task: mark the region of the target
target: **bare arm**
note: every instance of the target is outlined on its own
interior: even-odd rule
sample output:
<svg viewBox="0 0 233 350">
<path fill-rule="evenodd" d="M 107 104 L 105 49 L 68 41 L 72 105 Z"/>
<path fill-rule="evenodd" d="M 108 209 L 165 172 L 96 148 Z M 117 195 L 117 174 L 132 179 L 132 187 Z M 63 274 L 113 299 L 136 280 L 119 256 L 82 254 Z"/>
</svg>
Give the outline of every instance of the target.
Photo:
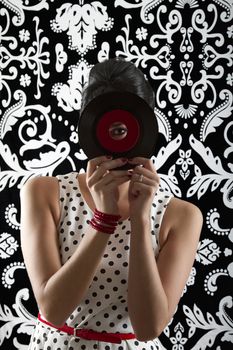
<svg viewBox="0 0 233 350">
<path fill-rule="evenodd" d="M 150 224 L 148 219 L 142 218 L 135 219 L 132 223 L 131 242 L 128 285 L 128 303 L 130 319 L 138 339 L 143 341 L 156 338 L 164 329 L 172 317 L 174 313 L 191 270 L 195 257 L 203 220 L 200 210 L 195 206 L 187 202 L 176 199 L 176 210 L 173 210 L 172 219 L 173 223 L 170 230 L 167 238 L 159 254 L 156 262 L 151 242 Z"/>
<path fill-rule="evenodd" d="M 51 193 L 57 193 L 58 199 L 58 183 L 57 179 L 47 177 L 34 179 L 28 182 L 21 191 L 21 242 L 23 255 L 26 267 L 37 303 L 44 317 L 50 322 L 57 326 L 63 325 L 66 320 L 77 306 L 87 291 L 93 279 L 96 270 L 104 253 L 109 238 L 108 234 L 97 232 L 90 225 L 78 248 L 70 259 L 62 266 L 60 261 L 56 225 L 57 212 L 51 199 Z"/>
<path fill-rule="evenodd" d="M 77 306 L 85 295 L 92 281 L 98 266 L 104 253 L 110 235 L 96 230 L 89 226 L 81 242 L 72 256 L 62 267 L 59 252 L 57 226 L 60 213 L 59 204 L 59 190 L 57 178 L 47 177 L 43 177 L 34 179 L 26 183 L 21 192 L 21 244 L 25 263 L 37 303 L 45 318 L 56 326 L 63 325 L 67 319 Z M 127 171 L 114 171 L 110 172 L 105 175 L 107 171 L 122 165 L 124 161 L 117 159 L 110 161 L 103 156 L 93 159 L 89 161 L 87 169 L 88 181 L 93 190 L 96 207 L 104 212 L 115 213 L 117 212 L 115 193 L 117 185 L 128 181 Z"/>
</svg>

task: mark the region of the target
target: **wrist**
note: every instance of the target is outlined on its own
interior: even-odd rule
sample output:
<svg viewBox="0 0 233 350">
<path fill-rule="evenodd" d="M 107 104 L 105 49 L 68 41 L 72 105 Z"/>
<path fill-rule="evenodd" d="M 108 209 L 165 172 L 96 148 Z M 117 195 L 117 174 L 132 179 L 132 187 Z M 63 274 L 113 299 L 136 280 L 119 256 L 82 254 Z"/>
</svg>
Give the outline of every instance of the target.
<svg viewBox="0 0 233 350">
<path fill-rule="evenodd" d="M 149 224 L 150 226 L 150 217 L 149 215 L 145 215 L 141 214 L 142 215 L 131 215 L 130 217 L 131 227 L 134 228 L 135 226 L 136 230 L 138 228 L 146 228 Z"/>
</svg>

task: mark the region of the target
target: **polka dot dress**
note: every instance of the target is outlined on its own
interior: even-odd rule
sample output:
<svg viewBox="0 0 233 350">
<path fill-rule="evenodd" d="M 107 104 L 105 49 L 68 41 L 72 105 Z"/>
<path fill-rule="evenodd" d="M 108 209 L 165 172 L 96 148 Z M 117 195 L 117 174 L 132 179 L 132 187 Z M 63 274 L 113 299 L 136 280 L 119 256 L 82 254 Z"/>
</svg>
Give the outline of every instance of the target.
<svg viewBox="0 0 233 350">
<path fill-rule="evenodd" d="M 128 313 L 127 300 L 127 285 L 128 267 L 130 247 L 130 218 L 120 222 L 115 232 L 109 240 L 105 251 L 92 282 L 85 296 L 77 307 L 66 321 L 69 326 L 74 327 L 90 329 L 100 332 L 104 331 L 112 333 L 134 333 Z M 78 173 L 72 171 L 71 173 L 57 176 L 59 182 L 61 214 L 58 230 L 61 260 L 63 264 L 69 259 L 78 247 L 85 234 L 93 214 L 81 195 L 77 178 Z M 157 350 L 164 349 L 158 338 L 148 341 L 139 341 L 136 339 L 124 340 L 119 344 L 95 340 L 86 340 L 57 330 L 43 323 L 38 320 L 30 341 L 29 350 L 89 350 L 93 349 L 108 350 Z M 152 243 L 155 256 L 159 253 L 158 237 L 159 231 L 165 210 L 169 202 L 173 195 L 164 191 L 160 186 L 153 200 L 151 212 L 151 229 Z"/>
</svg>

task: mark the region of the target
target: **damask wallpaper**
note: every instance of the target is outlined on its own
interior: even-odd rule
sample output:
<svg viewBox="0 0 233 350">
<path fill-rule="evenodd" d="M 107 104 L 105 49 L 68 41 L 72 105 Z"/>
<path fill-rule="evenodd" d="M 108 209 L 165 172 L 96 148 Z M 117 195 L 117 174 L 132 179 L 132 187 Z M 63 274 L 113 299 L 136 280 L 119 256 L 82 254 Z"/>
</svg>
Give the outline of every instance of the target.
<svg viewBox="0 0 233 350">
<path fill-rule="evenodd" d="M 156 97 L 155 113 L 159 124 L 159 150 L 152 158 L 161 180 L 161 185 L 178 197 L 194 203 L 202 210 L 204 222 L 195 262 L 175 315 L 160 337 L 164 349 L 175 350 L 233 349 L 233 222 L 232 218 L 233 200 L 233 121 L 232 117 L 233 55 L 233 0 L 116 0 L 112 1 L 56 0 L 0 0 L 0 94 L 0 224 L 0 269 L 1 281 L 0 304 L 0 349 L 26 349 L 37 317 L 37 309 L 20 250 L 20 213 L 19 190 L 29 178 L 41 175 L 53 176 L 71 171 L 84 171 L 87 163 L 86 157 L 79 145 L 76 130 L 83 87 L 90 69 L 95 63 L 110 57 L 121 56 L 131 61 L 145 73 L 154 89 Z"/>
</svg>

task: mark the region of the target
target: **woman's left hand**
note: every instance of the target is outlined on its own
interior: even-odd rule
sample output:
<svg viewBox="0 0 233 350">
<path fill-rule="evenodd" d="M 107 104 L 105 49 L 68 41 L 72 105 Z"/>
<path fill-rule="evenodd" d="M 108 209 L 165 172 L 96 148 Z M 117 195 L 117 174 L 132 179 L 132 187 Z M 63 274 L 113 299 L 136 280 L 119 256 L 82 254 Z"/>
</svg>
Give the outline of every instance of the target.
<svg viewBox="0 0 233 350">
<path fill-rule="evenodd" d="M 129 202 L 130 218 L 149 217 L 154 196 L 158 189 L 159 185 L 160 179 L 152 162 L 150 159 L 141 157 L 135 157 L 127 162 L 130 164 L 139 164 L 132 170 L 132 174 L 129 187 L 129 195 L 128 193 Z"/>
</svg>

